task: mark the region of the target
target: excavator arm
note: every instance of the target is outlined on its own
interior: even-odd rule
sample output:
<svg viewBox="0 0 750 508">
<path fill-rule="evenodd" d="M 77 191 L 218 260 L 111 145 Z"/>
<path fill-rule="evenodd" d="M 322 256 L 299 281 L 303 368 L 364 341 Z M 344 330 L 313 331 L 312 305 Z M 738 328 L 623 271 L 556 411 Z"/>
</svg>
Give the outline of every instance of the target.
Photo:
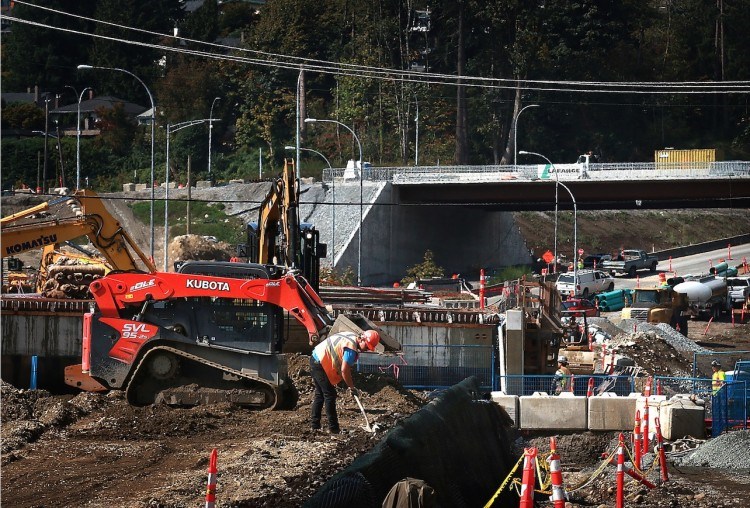
<svg viewBox="0 0 750 508">
<path fill-rule="evenodd" d="M 259 211 L 258 230 L 259 246 L 257 263 L 262 264 L 272 263 L 294 268 L 299 267 L 298 253 L 300 241 L 299 236 L 299 188 L 295 173 L 294 161 L 286 158 L 282 175 L 274 181 L 272 187 L 261 204 Z M 276 239 L 279 234 L 281 238 L 280 259 L 273 260 L 276 255 Z"/>
<path fill-rule="evenodd" d="M 79 190 L 73 195 L 33 207 L 2 219 L 2 229 L 0 233 L 0 249 L 3 257 L 14 255 L 81 237 L 86 236 L 105 258 L 112 269 L 127 271 L 138 270 L 136 258 L 140 260 L 147 271 L 156 271 L 154 264 L 140 249 L 120 224 L 108 211 L 100 198 L 94 192 L 87 190 Z M 29 223 L 15 224 L 20 219 L 38 213 L 48 211 L 52 205 L 69 202 L 76 216 L 61 218 L 55 218 Z"/>
<path fill-rule="evenodd" d="M 276 279 L 245 279 L 177 273 L 158 272 L 149 274 L 137 273 L 124 273 L 112 274 L 91 283 L 90 289 L 103 318 L 121 318 L 123 309 L 141 306 L 154 302 L 185 298 L 203 297 L 251 300 L 268 303 L 286 310 L 305 326 L 311 343 L 316 342 L 329 331 L 333 321 L 323 303 L 304 278 L 293 273 L 287 273 Z"/>
</svg>

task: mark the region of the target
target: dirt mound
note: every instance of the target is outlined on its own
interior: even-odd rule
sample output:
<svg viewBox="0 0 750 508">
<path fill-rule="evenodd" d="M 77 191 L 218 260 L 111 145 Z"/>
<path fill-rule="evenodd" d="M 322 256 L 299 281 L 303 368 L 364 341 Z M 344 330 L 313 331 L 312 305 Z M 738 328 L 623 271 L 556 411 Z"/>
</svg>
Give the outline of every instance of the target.
<svg viewBox="0 0 750 508">
<path fill-rule="evenodd" d="M 227 242 L 218 242 L 212 239 L 197 235 L 181 235 L 174 238 L 169 246 L 169 258 L 175 261 L 204 260 L 227 261 L 233 256 L 232 248 Z"/>
<path fill-rule="evenodd" d="M 308 419 L 313 390 L 307 355 L 289 355 L 288 360 L 290 377 L 301 395 L 295 409 L 287 411 L 254 411 L 223 404 L 180 409 L 160 405 L 133 407 L 127 404 L 121 393 L 54 396 L 42 391 L 19 390 L 6 383 L 2 385 L 2 424 L 3 506 L 158 506 L 163 507 L 194 506 L 202 502 L 205 491 L 207 460 L 212 448 L 217 448 L 219 457 L 219 499 L 221 505 L 293 507 L 301 505 L 331 476 L 348 465 L 358 456 L 372 448 L 384 433 L 427 402 L 421 395 L 408 391 L 394 381 L 378 375 L 354 376 L 363 393 L 361 399 L 371 423 L 377 423 L 380 429 L 375 435 L 363 431 L 364 420 L 355 402 L 343 393 L 338 401 L 342 435 L 336 436 L 310 430 Z M 84 502 L 83 492 L 96 493 Z"/>
</svg>

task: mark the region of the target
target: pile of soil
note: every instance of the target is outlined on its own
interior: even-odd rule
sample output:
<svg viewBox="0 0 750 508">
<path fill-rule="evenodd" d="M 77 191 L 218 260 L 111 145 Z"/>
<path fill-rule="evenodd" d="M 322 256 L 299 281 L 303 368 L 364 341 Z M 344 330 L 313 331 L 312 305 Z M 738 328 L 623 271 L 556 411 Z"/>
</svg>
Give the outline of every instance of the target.
<svg viewBox="0 0 750 508">
<path fill-rule="evenodd" d="M 130 406 L 119 392 L 54 396 L 42 391 L 21 390 L 2 383 L 2 506 L 178 507 L 199 505 L 204 499 L 208 458 L 213 448 L 218 449 L 218 506 L 248 507 L 253 506 L 300 507 L 325 481 L 375 445 L 389 429 L 428 402 L 424 395 L 406 390 L 389 377 L 376 375 L 354 376 L 369 420 L 380 429 L 374 435 L 361 428 L 366 423 L 354 400 L 344 393 L 339 397 L 340 435 L 331 435 L 324 431 L 311 431 L 308 419 L 313 391 L 308 356 L 289 355 L 289 373 L 301 396 L 295 409 L 287 411 L 255 411 L 222 404 L 183 409 L 157 405 L 139 408 Z"/>
</svg>

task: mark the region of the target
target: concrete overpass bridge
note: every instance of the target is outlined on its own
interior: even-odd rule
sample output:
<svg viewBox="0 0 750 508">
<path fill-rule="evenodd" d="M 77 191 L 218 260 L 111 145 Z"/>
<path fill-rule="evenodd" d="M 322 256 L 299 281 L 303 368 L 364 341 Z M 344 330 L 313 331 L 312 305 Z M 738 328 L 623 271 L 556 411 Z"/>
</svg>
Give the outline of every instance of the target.
<svg viewBox="0 0 750 508">
<path fill-rule="evenodd" d="M 481 268 L 525 264 L 530 261 L 530 246 L 526 245 L 509 212 L 531 210 L 550 211 L 555 209 L 555 187 L 558 182 L 570 190 L 580 210 L 719 208 L 750 208 L 750 162 L 730 162 L 656 164 L 652 163 L 590 164 L 583 169 L 576 165 L 541 165 L 394 167 L 366 169 L 363 181 L 352 170 L 332 169 L 324 173 L 326 196 L 321 200 L 334 205 L 335 218 L 326 206 L 306 219 L 321 230 L 321 240 L 329 244 L 329 255 L 335 253 L 335 266 L 340 271 L 350 267 L 361 275 L 363 285 L 388 285 L 404 276 L 406 268 L 422 261 L 425 251 L 432 250 L 439 265 L 452 272 L 475 276 Z M 572 201 L 567 191 L 558 187 L 558 210 L 573 210 Z M 361 251 L 359 240 L 360 218 L 362 225 Z M 327 231 L 333 225 L 336 232 Z"/>
<path fill-rule="evenodd" d="M 730 161 L 709 163 L 614 163 L 583 165 L 574 164 L 556 165 L 492 166 L 451 166 L 396 168 L 377 168 L 365 174 L 365 179 L 391 182 L 398 190 L 399 203 L 459 203 L 484 204 L 491 209 L 512 211 L 553 209 L 555 202 L 555 182 L 567 185 L 581 210 L 704 208 L 741 208 L 750 206 L 750 162 Z M 560 189 L 559 206 L 572 208 L 572 203 L 567 192 Z"/>
</svg>

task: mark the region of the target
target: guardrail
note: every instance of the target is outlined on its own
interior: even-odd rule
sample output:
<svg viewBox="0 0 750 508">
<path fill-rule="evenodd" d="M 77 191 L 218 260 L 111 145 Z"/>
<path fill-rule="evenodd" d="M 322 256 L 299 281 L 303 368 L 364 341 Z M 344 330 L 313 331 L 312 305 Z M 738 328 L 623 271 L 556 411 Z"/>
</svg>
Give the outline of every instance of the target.
<svg viewBox="0 0 750 508">
<path fill-rule="evenodd" d="M 375 167 L 364 170 L 364 181 L 387 181 L 397 184 L 458 182 L 463 183 L 478 183 L 508 181 L 554 180 L 558 177 L 560 181 L 584 180 L 617 181 L 621 180 L 684 179 L 725 179 L 750 178 L 750 161 L 722 161 L 721 162 L 669 163 L 600 163 L 588 165 L 583 172 L 580 168 L 571 168 L 571 164 L 561 164 L 556 177 L 554 166 L 546 165 L 507 165 Z M 344 178 L 349 175 L 343 167 L 323 170 L 323 182 L 342 181 L 359 181 L 358 178 Z"/>
</svg>

